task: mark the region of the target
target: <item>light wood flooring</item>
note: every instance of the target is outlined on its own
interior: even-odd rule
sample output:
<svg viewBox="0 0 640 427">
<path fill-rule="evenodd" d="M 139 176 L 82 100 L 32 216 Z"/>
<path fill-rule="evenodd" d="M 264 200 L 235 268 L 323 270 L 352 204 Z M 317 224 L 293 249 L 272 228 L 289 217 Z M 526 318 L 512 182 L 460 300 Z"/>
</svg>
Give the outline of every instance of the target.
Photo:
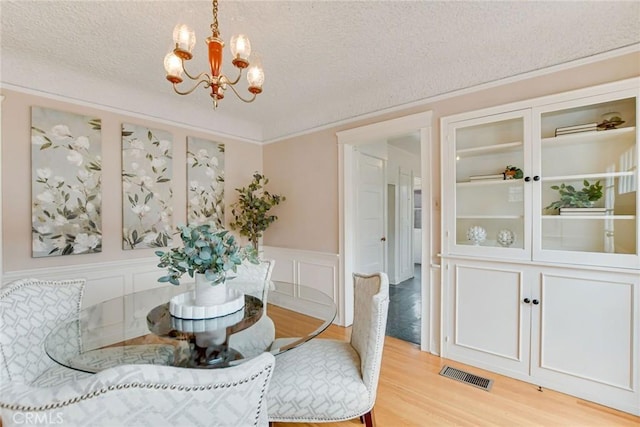
<svg viewBox="0 0 640 427">
<path fill-rule="evenodd" d="M 386 337 L 381 374 L 375 408 L 376 427 L 427 426 L 576 426 L 626 426 L 640 427 L 640 417 L 635 416 L 547 389 L 540 392 L 537 386 L 434 356 L 420 351 L 418 345 L 390 337 Z M 438 375 L 444 364 L 494 380 L 492 389 L 488 392 Z M 274 423 L 274 427 L 299 427 L 303 426 L 334 427 L 362 426 L 358 419 L 337 423 L 308 424 Z M 331 325 L 320 337 L 347 340 L 349 329 Z M 283 322 L 285 318 L 281 308 L 269 306 L 268 314 L 276 322 Z M 300 315 L 299 322 L 292 322 L 289 314 L 286 322 L 291 325 L 309 321 Z"/>
</svg>

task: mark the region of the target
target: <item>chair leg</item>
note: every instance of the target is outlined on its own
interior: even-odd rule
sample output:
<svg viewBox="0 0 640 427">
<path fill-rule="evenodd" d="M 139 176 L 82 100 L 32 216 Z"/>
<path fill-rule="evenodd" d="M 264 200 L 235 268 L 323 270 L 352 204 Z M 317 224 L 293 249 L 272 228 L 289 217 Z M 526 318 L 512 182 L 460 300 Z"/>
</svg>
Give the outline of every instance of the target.
<svg viewBox="0 0 640 427">
<path fill-rule="evenodd" d="M 375 420 L 373 407 L 369 412 L 360 417 L 361 418 L 361 422 L 364 422 L 365 426 L 366 427 L 374 427 L 375 425 Z"/>
</svg>

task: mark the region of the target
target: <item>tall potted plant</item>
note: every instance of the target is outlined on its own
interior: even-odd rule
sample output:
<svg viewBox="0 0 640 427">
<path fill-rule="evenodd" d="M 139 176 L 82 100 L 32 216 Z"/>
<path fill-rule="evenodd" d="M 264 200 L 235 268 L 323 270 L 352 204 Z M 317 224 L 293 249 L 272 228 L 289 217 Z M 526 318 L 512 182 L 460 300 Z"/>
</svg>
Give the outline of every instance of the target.
<svg viewBox="0 0 640 427">
<path fill-rule="evenodd" d="M 287 199 L 283 196 L 269 193 L 265 187 L 269 180 L 263 175 L 257 172 L 253 174 L 253 179 L 247 187 L 235 188 L 239 194 L 239 198 L 237 202 L 231 205 L 231 212 L 234 219 L 230 224 L 231 228 L 238 231 L 242 236 L 246 236 L 255 250 L 258 251 L 258 241 L 262 237 L 263 233 L 272 223 L 279 218 L 275 215 L 269 214 L 270 209 Z"/>
</svg>

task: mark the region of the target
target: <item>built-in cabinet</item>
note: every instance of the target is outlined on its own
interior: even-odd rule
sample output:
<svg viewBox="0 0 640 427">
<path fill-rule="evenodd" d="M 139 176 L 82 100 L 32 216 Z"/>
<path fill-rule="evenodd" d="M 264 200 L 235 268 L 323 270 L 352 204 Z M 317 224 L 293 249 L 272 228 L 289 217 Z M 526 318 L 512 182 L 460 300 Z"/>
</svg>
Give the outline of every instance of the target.
<svg viewBox="0 0 640 427">
<path fill-rule="evenodd" d="M 442 118 L 443 222 L 443 309 L 442 356 L 450 358 L 640 415 L 640 284 L 638 134 L 636 127 L 640 80 L 631 80 L 450 117 Z"/>
</svg>

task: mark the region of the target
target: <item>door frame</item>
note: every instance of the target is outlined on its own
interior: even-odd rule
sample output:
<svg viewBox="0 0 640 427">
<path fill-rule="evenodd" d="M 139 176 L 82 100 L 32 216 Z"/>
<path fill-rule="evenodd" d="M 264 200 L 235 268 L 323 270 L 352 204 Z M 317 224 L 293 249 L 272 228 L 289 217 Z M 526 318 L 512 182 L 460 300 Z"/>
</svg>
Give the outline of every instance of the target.
<svg viewBox="0 0 640 427">
<path fill-rule="evenodd" d="M 374 142 L 416 131 L 420 131 L 421 151 L 421 177 L 423 204 L 433 199 L 433 179 L 426 174 L 432 170 L 432 111 L 427 111 L 342 131 L 336 133 L 338 145 L 339 195 L 339 249 L 340 253 L 339 268 L 340 290 L 342 294 L 341 303 L 338 309 L 346 327 L 353 323 L 353 310 L 354 298 L 352 274 L 355 261 L 354 253 L 355 231 L 355 163 L 354 146 Z M 421 300 L 422 304 L 421 351 L 431 351 L 432 324 L 439 326 L 439 320 L 431 318 L 431 299 L 434 284 L 430 281 L 431 274 L 430 269 L 432 257 L 432 229 L 433 221 L 431 209 L 422 208 L 422 269 Z"/>
</svg>

